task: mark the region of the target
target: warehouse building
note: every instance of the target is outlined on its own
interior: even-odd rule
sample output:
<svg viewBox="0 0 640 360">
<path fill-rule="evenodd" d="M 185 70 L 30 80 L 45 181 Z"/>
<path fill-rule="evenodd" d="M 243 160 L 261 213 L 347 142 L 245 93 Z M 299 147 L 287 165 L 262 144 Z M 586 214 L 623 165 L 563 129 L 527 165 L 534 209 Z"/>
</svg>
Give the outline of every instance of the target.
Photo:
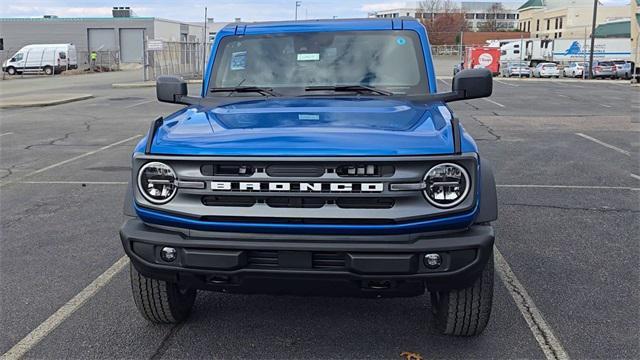
<svg viewBox="0 0 640 360">
<path fill-rule="evenodd" d="M 0 18 L 0 49 L 7 57 L 26 45 L 37 43 L 43 44 L 50 43 L 71 43 L 75 45 L 78 53 L 81 57 L 93 51 L 110 54 L 117 61 L 121 63 L 142 63 L 144 58 L 144 51 L 145 41 L 151 39 L 167 41 L 192 42 L 202 42 L 203 33 L 203 24 L 198 24 L 175 21 L 151 17 L 137 17 L 129 7 L 113 7 L 111 18 L 61 18 L 51 15 L 46 15 L 41 18 Z"/>
</svg>

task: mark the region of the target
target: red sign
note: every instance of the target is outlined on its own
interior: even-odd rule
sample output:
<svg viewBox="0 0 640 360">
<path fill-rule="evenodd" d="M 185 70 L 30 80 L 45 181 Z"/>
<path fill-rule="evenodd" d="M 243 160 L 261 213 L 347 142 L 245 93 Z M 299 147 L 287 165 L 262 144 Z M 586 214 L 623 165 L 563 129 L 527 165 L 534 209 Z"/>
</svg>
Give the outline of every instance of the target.
<svg viewBox="0 0 640 360">
<path fill-rule="evenodd" d="M 500 53 L 500 49 L 491 47 L 472 47 L 466 49 L 464 68 L 468 69 L 481 68 L 489 69 L 494 74 L 499 73 Z"/>
</svg>

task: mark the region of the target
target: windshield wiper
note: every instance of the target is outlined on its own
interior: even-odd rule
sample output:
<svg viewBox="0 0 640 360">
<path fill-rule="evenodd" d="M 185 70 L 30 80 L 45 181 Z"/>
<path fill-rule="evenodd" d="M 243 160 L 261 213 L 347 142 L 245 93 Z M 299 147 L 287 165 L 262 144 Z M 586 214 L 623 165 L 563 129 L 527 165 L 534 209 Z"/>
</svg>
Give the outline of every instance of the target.
<svg viewBox="0 0 640 360">
<path fill-rule="evenodd" d="M 255 86 L 246 86 L 242 87 L 225 87 L 211 88 L 209 92 L 227 92 L 234 93 L 232 92 L 241 93 L 254 92 L 266 96 L 280 96 L 280 94 L 274 92 L 272 88 L 259 87 Z"/>
<path fill-rule="evenodd" d="M 390 96 L 394 95 L 392 92 L 365 85 L 337 85 L 333 86 L 309 86 L 305 88 L 305 91 L 325 91 L 348 92 L 369 92 L 385 96 Z"/>
</svg>

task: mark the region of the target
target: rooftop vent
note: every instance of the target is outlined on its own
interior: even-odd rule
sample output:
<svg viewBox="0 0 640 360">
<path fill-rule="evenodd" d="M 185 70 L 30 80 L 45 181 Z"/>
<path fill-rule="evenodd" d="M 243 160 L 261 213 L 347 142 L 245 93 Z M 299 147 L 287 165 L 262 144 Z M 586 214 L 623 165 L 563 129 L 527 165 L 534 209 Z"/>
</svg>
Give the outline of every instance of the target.
<svg viewBox="0 0 640 360">
<path fill-rule="evenodd" d="M 44 15 L 43 18 L 46 19 L 55 19 L 59 17 L 56 15 Z"/>
<path fill-rule="evenodd" d="M 112 16 L 115 18 L 126 18 L 135 16 L 132 9 L 131 8 L 127 6 L 128 7 L 113 7 L 112 10 Z"/>
</svg>

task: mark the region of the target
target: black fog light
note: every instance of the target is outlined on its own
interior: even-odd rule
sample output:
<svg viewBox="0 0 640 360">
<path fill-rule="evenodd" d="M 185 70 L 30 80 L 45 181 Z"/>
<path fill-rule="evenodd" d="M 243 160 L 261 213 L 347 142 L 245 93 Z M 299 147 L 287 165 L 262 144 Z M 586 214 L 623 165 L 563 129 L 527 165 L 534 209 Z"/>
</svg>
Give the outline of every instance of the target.
<svg viewBox="0 0 640 360">
<path fill-rule="evenodd" d="M 161 259 L 167 262 L 173 262 L 177 257 L 177 251 L 175 248 L 169 247 L 163 247 L 161 251 Z"/>
<path fill-rule="evenodd" d="M 440 255 L 436 253 L 429 253 L 431 254 L 426 254 L 424 257 L 424 263 L 426 267 L 430 269 L 434 269 L 438 268 L 441 264 L 442 263 L 442 259 Z"/>
</svg>

